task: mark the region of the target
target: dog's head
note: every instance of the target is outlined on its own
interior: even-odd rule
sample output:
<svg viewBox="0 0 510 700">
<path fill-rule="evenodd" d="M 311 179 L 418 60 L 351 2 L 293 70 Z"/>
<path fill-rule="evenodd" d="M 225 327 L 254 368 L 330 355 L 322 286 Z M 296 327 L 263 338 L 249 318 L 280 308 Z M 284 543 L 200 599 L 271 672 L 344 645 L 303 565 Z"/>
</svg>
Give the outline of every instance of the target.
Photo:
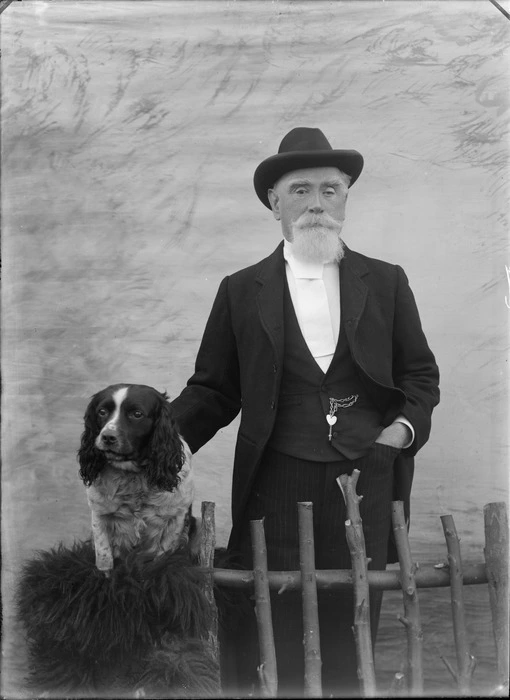
<svg viewBox="0 0 510 700">
<path fill-rule="evenodd" d="M 179 473 L 185 461 L 184 451 L 166 394 L 144 385 L 126 384 L 117 384 L 110 386 L 94 395 L 87 408 L 84 418 L 85 426 L 78 455 L 80 466 L 80 475 L 86 485 L 90 485 L 107 464 L 120 469 L 144 471 L 149 485 L 162 490 L 172 491 L 179 484 Z"/>
</svg>

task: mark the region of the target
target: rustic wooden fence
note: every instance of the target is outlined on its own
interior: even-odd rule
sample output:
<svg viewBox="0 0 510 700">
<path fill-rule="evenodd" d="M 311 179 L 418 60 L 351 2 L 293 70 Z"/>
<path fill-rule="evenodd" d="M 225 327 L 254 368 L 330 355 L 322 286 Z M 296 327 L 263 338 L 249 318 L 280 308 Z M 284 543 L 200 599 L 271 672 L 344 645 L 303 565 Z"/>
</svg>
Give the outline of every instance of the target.
<svg viewBox="0 0 510 700">
<path fill-rule="evenodd" d="M 298 503 L 300 555 L 300 571 L 268 571 L 263 520 L 251 521 L 254 570 L 246 571 L 213 568 L 215 542 L 214 503 L 202 503 L 203 530 L 201 564 L 211 571 L 206 592 L 215 611 L 213 589 L 214 583 L 221 586 L 254 590 L 260 654 L 259 678 L 263 697 L 276 697 L 278 685 L 277 668 L 271 614 L 270 590 L 301 590 L 303 603 L 305 682 L 305 697 L 322 697 L 321 660 L 317 599 L 317 589 L 324 588 L 331 590 L 354 587 L 354 634 L 362 697 L 399 696 L 424 696 L 423 643 L 418 590 L 422 588 L 450 587 L 453 629 L 456 654 L 456 670 L 447 660 L 443 659 L 457 684 L 459 696 L 471 696 L 471 683 L 476 661 L 471 652 L 466 626 L 463 590 L 464 585 L 488 584 L 489 596 L 496 652 L 497 676 L 494 683 L 493 695 L 507 695 L 509 672 L 508 579 L 508 515 L 505 503 L 489 503 L 484 508 L 485 539 L 484 562 L 463 566 L 458 536 L 452 515 L 441 516 L 448 554 L 448 563 L 443 566 L 418 566 L 413 560 L 408 537 L 402 502 L 392 503 L 392 520 L 399 559 L 399 570 L 379 571 L 368 570 L 363 531 L 356 485 L 359 473 L 356 469 L 351 476 L 343 475 L 337 480 L 347 507 L 346 534 L 352 561 L 352 570 L 316 570 L 314 561 L 313 504 L 309 502 Z M 406 672 L 396 674 L 389 692 L 379 693 L 376 684 L 369 615 L 369 588 L 384 590 L 402 589 L 404 615 L 398 616 L 405 629 L 407 642 Z M 215 653 L 219 655 L 217 616 L 209 637 Z"/>
</svg>

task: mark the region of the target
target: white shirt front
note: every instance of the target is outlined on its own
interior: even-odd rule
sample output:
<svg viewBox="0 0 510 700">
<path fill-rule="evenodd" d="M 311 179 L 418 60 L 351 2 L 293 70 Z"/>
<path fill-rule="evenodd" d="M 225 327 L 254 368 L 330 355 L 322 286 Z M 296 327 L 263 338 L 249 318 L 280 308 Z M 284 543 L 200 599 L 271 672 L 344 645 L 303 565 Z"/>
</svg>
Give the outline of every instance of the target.
<svg viewBox="0 0 510 700">
<path fill-rule="evenodd" d="M 328 369 L 333 357 L 338 340 L 340 324 L 340 308 L 339 265 L 335 262 L 326 264 L 309 262 L 296 259 L 292 253 L 292 244 L 285 239 L 284 244 L 284 255 L 286 262 L 286 274 L 291 298 L 302 334 L 314 358 L 324 372 Z"/>
</svg>

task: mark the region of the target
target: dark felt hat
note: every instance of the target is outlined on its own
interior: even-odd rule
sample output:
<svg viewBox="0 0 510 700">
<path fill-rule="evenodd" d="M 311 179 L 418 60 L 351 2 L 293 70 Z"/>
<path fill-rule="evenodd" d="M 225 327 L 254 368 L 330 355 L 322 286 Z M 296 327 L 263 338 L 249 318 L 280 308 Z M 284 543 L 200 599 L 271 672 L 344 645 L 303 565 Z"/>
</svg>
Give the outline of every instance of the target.
<svg viewBox="0 0 510 700">
<path fill-rule="evenodd" d="M 256 192 L 259 198 L 266 207 L 271 208 L 267 194 L 268 189 L 272 188 L 279 178 L 285 174 L 294 170 L 313 167 L 336 167 L 351 177 L 349 187 L 355 182 L 361 173 L 364 161 L 362 156 L 357 150 L 339 150 L 333 149 L 322 131 L 317 128 L 298 127 L 291 130 L 282 140 L 277 154 L 265 159 L 257 168 L 254 175 L 254 184 Z"/>
</svg>

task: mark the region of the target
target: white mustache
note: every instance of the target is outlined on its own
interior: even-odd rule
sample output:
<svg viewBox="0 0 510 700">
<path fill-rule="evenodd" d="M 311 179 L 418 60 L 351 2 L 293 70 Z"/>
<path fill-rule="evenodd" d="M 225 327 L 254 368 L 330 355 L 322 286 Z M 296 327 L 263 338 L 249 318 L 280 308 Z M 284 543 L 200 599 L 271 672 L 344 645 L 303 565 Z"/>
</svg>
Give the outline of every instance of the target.
<svg viewBox="0 0 510 700">
<path fill-rule="evenodd" d="M 337 230 L 341 225 L 341 223 L 336 221 L 328 215 L 312 216 L 304 215 L 295 222 L 295 227 L 299 229 L 303 229 L 315 227 L 319 227 L 328 229 Z"/>
</svg>

